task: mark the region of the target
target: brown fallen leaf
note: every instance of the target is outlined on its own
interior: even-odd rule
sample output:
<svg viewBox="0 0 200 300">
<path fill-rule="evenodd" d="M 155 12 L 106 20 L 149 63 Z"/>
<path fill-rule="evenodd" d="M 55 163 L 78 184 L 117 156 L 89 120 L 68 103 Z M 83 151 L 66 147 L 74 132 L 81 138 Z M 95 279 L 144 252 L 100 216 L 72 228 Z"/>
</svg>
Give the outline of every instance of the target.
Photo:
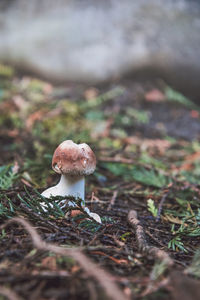
<svg viewBox="0 0 200 300">
<path fill-rule="evenodd" d="M 22 178 L 21 177 L 21 182 L 25 184 L 25 185 L 29 187 L 33 187 L 28 181 Z"/>
<path fill-rule="evenodd" d="M 13 138 L 19 137 L 20 133 L 21 132 L 17 129 L 7 130 L 9 129 L 2 129 L 1 131 L 0 129 L 0 134 L 3 136 L 7 136 Z"/>
<path fill-rule="evenodd" d="M 50 270 L 54 271 L 58 270 L 57 269 L 56 257 L 54 256 L 48 256 L 44 258 L 43 258 L 41 262 L 41 266 Z"/>
<path fill-rule="evenodd" d="M 136 136 L 129 136 L 131 137 L 126 137 L 124 140 L 124 142 L 131 145 L 134 144 L 140 146 L 142 150 L 155 149 L 156 149 L 162 154 L 166 153 L 165 152 L 172 144 L 171 142 L 167 140 L 157 139 L 143 139 Z"/>
<path fill-rule="evenodd" d="M 45 111 L 39 110 L 35 112 L 31 114 L 30 114 L 26 121 L 26 125 L 25 123 L 27 130 L 31 130 L 35 122 L 41 120 L 46 113 Z"/>
<path fill-rule="evenodd" d="M 144 97 L 145 97 L 145 100 L 149 102 L 153 102 L 158 103 L 156 102 L 161 102 L 165 101 L 165 96 L 162 92 L 157 89 L 154 89 L 146 93 Z"/>
<path fill-rule="evenodd" d="M 167 221 L 168 223 L 168 221 L 174 224 L 177 224 L 182 225 L 183 222 L 177 217 L 173 217 L 172 215 L 164 215 L 166 216 L 162 216 L 162 219 Z"/>
<path fill-rule="evenodd" d="M 85 219 L 86 219 L 85 215 L 79 210 L 73 210 L 70 212 L 70 216 L 73 218 L 77 217 L 79 218 L 75 219 L 75 222 L 78 224 L 84 220 Z"/>
<path fill-rule="evenodd" d="M 199 118 L 200 115 L 198 111 L 194 110 L 191 110 L 190 112 L 190 116 L 193 118 Z"/>
<path fill-rule="evenodd" d="M 73 273 L 73 274 L 78 272 L 79 270 L 80 272 L 80 267 L 81 266 L 75 265 L 74 266 L 73 265 L 71 269 L 71 273 Z"/>
<path fill-rule="evenodd" d="M 184 162 L 178 170 L 183 170 L 187 171 L 192 169 L 193 168 L 193 164 L 195 161 L 200 159 L 200 151 L 198 151 L 194 153 L 185 157 Z"/>
</svg>

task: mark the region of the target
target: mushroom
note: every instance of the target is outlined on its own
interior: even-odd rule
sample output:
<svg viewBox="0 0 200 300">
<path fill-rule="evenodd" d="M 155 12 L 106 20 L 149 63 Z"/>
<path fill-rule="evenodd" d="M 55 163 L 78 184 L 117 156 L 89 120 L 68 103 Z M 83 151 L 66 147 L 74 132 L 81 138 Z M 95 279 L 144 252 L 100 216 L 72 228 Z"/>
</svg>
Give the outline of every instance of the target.
<svg viewBox="0 0 200 300">
<path fill-rule="evenodd" d="M 56 149 L 53 156 L 52 161 L 52 166 L 53 170 L 62 175 L 58 184 L 54 186 L 49 188 L 42 193 L 42 196 L 49 198 L 52 196 L 73 196 L 76 198 L 82 198 L 82 204 L 85 205 L 85 180 L 84 176 L 89 175 L 93 173 L 96 167 L 96 159 L 94 154 L 91 148 L 85 143 L 81 144 L 77 144 L 70 140 L 66 140 L 59 145 Z M 96 214 L 90 212 L 88 208 L 85 207 L 85 211 L 93 218 L 98 222 L 101 223 L 100 217 Z M 75 206 L 73 202 L 69 201 L 68 204 L 70 206 Z"/>
</svg>

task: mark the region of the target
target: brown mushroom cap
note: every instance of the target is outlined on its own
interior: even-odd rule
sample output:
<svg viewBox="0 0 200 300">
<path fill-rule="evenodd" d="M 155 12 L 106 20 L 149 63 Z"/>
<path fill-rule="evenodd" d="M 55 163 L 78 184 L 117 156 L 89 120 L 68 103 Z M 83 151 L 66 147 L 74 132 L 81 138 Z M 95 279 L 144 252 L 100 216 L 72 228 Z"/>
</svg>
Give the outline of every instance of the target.
<svg viewBox="0 0 200 300">
<path fill-rule="evenodd" d="M 60 174 L 67 174 L 71 176 L 78 176 L 89 175 L 93 173 L 96 167 L 96 159 L 94 154 L 91 148 L 86 144 L 85 143 L 81 144 L 77 144 L 70 140 L 65 140 L 67 141 L 62 142 L 56 149 L 53 156 L 52 163 L 52 167 L 54 171 Z"/>
</svg>

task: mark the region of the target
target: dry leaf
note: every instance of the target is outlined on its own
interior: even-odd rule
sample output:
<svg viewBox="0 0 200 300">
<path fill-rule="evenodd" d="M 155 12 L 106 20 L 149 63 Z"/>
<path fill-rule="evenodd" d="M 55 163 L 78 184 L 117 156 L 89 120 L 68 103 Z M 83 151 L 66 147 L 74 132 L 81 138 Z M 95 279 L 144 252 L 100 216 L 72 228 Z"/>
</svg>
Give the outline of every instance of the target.
<svg viewBox="0 0 200 300">
<path fill-rule="evenodd" d="M 165 215 L 163 218 L 163 219 L 171 222 L 172 223 L 182 225 L 182 221 L 177 217 L 174 217 L 170 215 Z"/>
<path fill-rule="evenodd" d="M 161 102 L 165 101 L 165 95 L 160 91 L 156 89 L 154 89 L 150 91 L 145 94 L 145 100 L 149 102 Z"/>
<path fill-rule="evenodd" d="M 200 159 L 200 151 L 198 151 L 190 155 L 186 156 L 185 160 L 184 158 L 184 163 L 182 165 L 179 169 L 180 170 L 188 170 L 192 169 L 193 165 L 193 164 L 195 161 Z"/>
<path fill-rule="evenodd" d="M 42 260 L 41 265 L 43 267 L 53 271 L 57 270 L 57 268 L 56 257 L 54 256 L 50 256 L 46 257 Z"/>
<path fill-rule="evenodd" d="M 190 112 L 190 116 L 193 118 L 199 118 L 200 115 L 198 111 L 194 110 L 191 110 Z"/>
<path fill-rule="evenodd" d="M 40 110 L 39 110 L 35 112 L 30 115 L 29 116 L 27 120 L 26 121 L 26 126 L 27 130 L 31 130 L 35 122 L 41 120 L 43 117 L 45 113 L 44 111 Z"/>
<path fill-rule="evenodd" d="M 164 154 L 167 149 L 170 148 L 171 144 L 171 142 L 167 140 L 157 139 L 143 139 L 136 136 L 132 136 L 125 138 L 124 141 L 125 142 L 129 144 L 132 144 L 140 146 L 143 151 L 154 148 L 155 150 L 155 148 L 160 151 L 161 154 Z"/>
</svg>

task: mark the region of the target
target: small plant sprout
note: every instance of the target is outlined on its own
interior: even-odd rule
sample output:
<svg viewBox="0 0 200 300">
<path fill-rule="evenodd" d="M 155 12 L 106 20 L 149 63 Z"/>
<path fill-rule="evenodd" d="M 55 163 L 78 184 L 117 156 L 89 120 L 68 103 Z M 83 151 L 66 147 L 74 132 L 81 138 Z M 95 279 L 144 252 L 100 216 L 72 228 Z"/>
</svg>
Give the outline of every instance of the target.
<svg viewBox="0 0 200 300">
<path fill-rule="evenodd" d="M 91 148 L 85 143 L 81 144 L 77 144 L 70 140 L 66 140 L 59 145 L 56 149 L 53 156 L 52 161 L 52 167 L 54 171 L 62 175 L 58 184 L 54 186 L 49 188 L 42 193 L 42 196 L 49 198 L 52 196 L 61 196 L 63 197 L 68 196 L 72 196 L 76 198 L 81 198 L 83 206 L 85 206 L 85 179 L 84 175 L 89 175 L 93 173 L 96 167 L 96 158 Z M 101 220 L 98 214 L 92 213 L 85 207 L 85 209 L 90 216 L 98 222 L 101 223 Z M 76 206 L 73 202 L 69 201 L 68 204 L 70 206 Z"/>
<path fill-rule="evenodd" d="M 149 212 L 151 212 L 154 217 L 157 217 L 158 213 L 158 209 L 155 207 L 154 200 L 150 199 L 149 199 L 147 201 L 147 208 Z"/>
</svg>

